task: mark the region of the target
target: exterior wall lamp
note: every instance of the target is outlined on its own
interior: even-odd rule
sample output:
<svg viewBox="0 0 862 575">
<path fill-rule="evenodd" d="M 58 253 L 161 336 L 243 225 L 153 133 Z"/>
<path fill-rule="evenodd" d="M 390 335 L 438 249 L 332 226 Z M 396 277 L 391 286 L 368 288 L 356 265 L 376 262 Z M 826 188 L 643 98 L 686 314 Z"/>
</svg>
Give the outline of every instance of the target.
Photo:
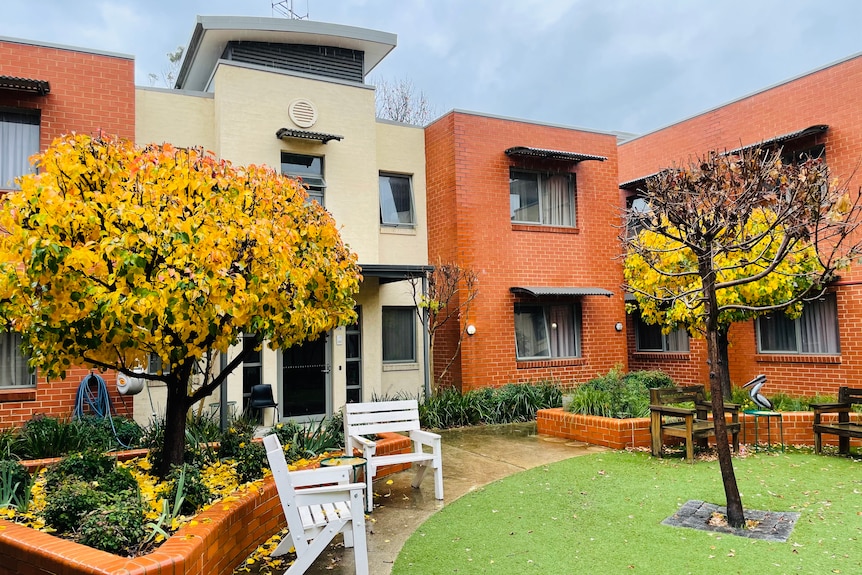
<svg viewBox="0 0 862 575">
<path fill-rule="evenodd" d="M 468 324 L 465 329 L 466 333 L 470 336 L 474 335 L 476 333 L 476 329 L 475 325 L 471 324 Z"/>
</svg>

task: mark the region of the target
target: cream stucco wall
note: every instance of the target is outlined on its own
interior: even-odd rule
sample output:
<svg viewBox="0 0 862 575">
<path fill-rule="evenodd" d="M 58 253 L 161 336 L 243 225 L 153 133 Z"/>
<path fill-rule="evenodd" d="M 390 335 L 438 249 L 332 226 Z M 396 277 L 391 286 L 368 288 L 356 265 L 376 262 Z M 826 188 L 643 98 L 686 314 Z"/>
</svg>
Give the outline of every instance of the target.
<svg viewBox="0 0 862 575">
<path fill-rule="evenodd" d="M 384 263 L 413 264 L 419 262 L 427 262 L 428 257 L 427 238 L 425 155 L 425 140 L 424 129 L 414 126 L 378 121 L 376 125 L 377 131 L 377 162 L 378 172 L 385 172 L 411 176 L 411 182 L 413 193 L 414 227 L 409 228 L 380 225 L 379 254 L 379 262 Z"/>
<path fill-rule="evenodd" d="M 202 94 L 141 89 L 137 91 L 138 143 L 167 141 L 182 146 L 200 145 L 237 164 L 266 164 L 280 171 L 281 151 L 324 157 L 325 207 L 333 214 L 345 242 L 358 254 L 360 264 L 427 264 L 427 229 L 426 225 L 424 131 L 420 128 L 377 121 L 372 87 L 314 78 L 222 62 L 213 76 L 212 93 Z M 384 364 L 382 360 L 382 306 L 414 306 L 409 281 L 379 285 L 377 278 L 366 278 L 356 298 L 361 311 L 362 399 L 406 393 L 416 397 L 424 388 L 424 361 L 421 322 L 416 322 L 416 363 Z M 378 178 L 380 171 L 411 175 L 416 226 L 410 229 L 380 227 Z M 297 128 L 288 117 L 288 105 L 296 98 L 308 99 L 317 107 L 318 122 L 308 130 L 343 136 L 343 140 L 323 143 L 295 139 L 279 140 L 275 133 L 281 128 Z M 331 332 L 328 343 L 331 360 L 329 411 L 338 410 L 346 401 L 346 351 L 344 327 Z M 262 355 L 263 383 L 271 383 L 280 403 L 282 391 L 280 353 L 264 347 Z M 157 413 L 162 411 L 164 391 L 157 386 L 135 397 L 135 412 L 147 420 L 151 412 L 150 397 Z M 237 370 L 228 377 L 228 399 L 242 408 L 242 369 Z M 203 403 L 218 402 L 218 392 Z M 229 358 L 240 352 L 238 347 L 230 352 Z"/>
<path fill-rule="evenodd" d="M 212 151 L 215 144 L 213 119 L 214 101 L 211 94 L 182 92 L 160 89 L 152 89 L 137 87 L 136 92 L 136 143 L 140 145 L 165 142 L 184 147 L 201 146 Z"/>
</svg>

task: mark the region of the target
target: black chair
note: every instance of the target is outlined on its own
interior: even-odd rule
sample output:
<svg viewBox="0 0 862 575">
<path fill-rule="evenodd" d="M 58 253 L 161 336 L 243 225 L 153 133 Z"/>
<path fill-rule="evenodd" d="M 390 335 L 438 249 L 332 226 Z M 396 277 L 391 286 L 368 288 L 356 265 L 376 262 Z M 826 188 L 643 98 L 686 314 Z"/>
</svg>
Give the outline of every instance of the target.
<svg viewBox="0 0 862 575">
<path fill-rule="evenodd" d="M 278 420 L 277 402 L 275 402 L 271 385 L 267 384 L 260 384 L 252 386 L 249 398 L 248 406 L 249 410 L 258 410 L 260 414 L 260 421 L 263 422 L 263 414 L 265 409 L 271 407 L 276 409 L 274 422 Z"/>
</svg>

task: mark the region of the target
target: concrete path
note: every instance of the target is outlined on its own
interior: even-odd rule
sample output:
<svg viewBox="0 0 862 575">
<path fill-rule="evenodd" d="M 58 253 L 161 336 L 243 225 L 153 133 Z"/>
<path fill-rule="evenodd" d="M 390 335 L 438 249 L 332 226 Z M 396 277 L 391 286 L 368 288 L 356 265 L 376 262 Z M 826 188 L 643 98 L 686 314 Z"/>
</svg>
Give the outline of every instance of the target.
<svg viewBox="0 0 862 575">
<path fill-rule="evenodd" d="M 445 500 L 441 502 L 434 500 L 433 475 L 428 472 L 420 489 L 413 489 L 410 484 L 413 472 L 408 470 L 374 482 L 374 511 L 367 515 L 368 549 L 371 575 L 388 575 L 398 554 L 408 537 L 434 512 L 470 491 L 497 480 L 527 469 L 577 456 L 607 450 L 604 448 L 570 440 L 536 435 L 536 423 L 527 423 L 446 430 L 442 433 Z M 317 560 L 308 573 L 316 575 L 332 574 L 341 575 L 354 574 L 353 551 L 343 549 L 340 535 L 334 544 Z"/>
</svg>

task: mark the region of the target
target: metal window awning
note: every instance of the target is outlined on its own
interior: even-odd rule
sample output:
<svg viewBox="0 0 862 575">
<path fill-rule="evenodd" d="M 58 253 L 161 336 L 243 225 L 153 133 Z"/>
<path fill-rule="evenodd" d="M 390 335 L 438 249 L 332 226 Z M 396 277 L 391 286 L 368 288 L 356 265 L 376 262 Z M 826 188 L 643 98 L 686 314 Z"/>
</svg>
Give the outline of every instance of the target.
<svg viewBox="0 0 862 575">
<path fill-rule="evenodd" d="M 533 158 L 563 161 L 574 163 L 591 160 L 598 161 L 606 161 L 607 157 L 602 156 L 554 150 L 521 146 L 509 148 L 505 150 L 505 154 L 511 157 L 528 158 Z"/>
<path fill-rule="evenodd" d="M 511 287 L 510 292 L 514 294 L 529 295 L 534 297 L 561 296 L 575 297 L 576 296 L 602 296 L 611 297 L 614 293 L 603 288 L 593 287 Z"/>
<path fill-rule="evenodd" d="M 828 125 L 814 125 L 803 129 L 744 146 L 731 150 L 726 154 L 735 154 L 758 147 L 765 148 L 770 148 L 777 147 L 781 145 L 799 140 L 815 135 L 823 133 L 828 130 Z"/>
<path fill-rule="evenodd" d="M 645 189 L 645 183 L 648 179 L 662 174 L 665 170 L 661 170 L 651 174 L 621 183 L 619 186 L 619 188 L 632 191 L 643 190 Z"/>
<path fill-rule="evenodd" d="M 433 266 L 426 265 L 396 264 L 360 264 L 361 272 L 364 277 L 375 277 L 379 278 L 379 283 L 382 284 L 423 277 L 434 270 Z"/>
<path fill-rule="evenodd" d="M 1 75 L 0 78 L 0 89 L 18 91 L 36 94 L 40 96 L 46 96 L 50 91 L 49 81 L 43 80 L 32 79 Z"/>
<path fill-rule="evenodd" d="M 823 133 L 828 130 L 828 125 L 814 125 L 807 128 L 764 140 L 760 142 L 741 147 L 725 152 L 725 154 L 730 155 L 737 154 L 743 151 L 752 149 L 757 147 L 768 148 L 772 148 L 803 139 L 812 136 Z M 631 191 L 644 190 L 646 181 L 648 179 L 662 174 L 665 170 L 661 170 L 651 174 L 624 182 L 619 185 L 620 188 Z"/>
<path fill-rule="evenodd" d="M 343 136 L 339 135 L 286 128 L 282 128 L 276 132 L 277 138 L 281 139 L 290 138 L 294 139 L 311 140 L 319 141 L 323 144 L 325 144 L 332 140 L 339 141 L 343 139 Z"/>
</svg>

